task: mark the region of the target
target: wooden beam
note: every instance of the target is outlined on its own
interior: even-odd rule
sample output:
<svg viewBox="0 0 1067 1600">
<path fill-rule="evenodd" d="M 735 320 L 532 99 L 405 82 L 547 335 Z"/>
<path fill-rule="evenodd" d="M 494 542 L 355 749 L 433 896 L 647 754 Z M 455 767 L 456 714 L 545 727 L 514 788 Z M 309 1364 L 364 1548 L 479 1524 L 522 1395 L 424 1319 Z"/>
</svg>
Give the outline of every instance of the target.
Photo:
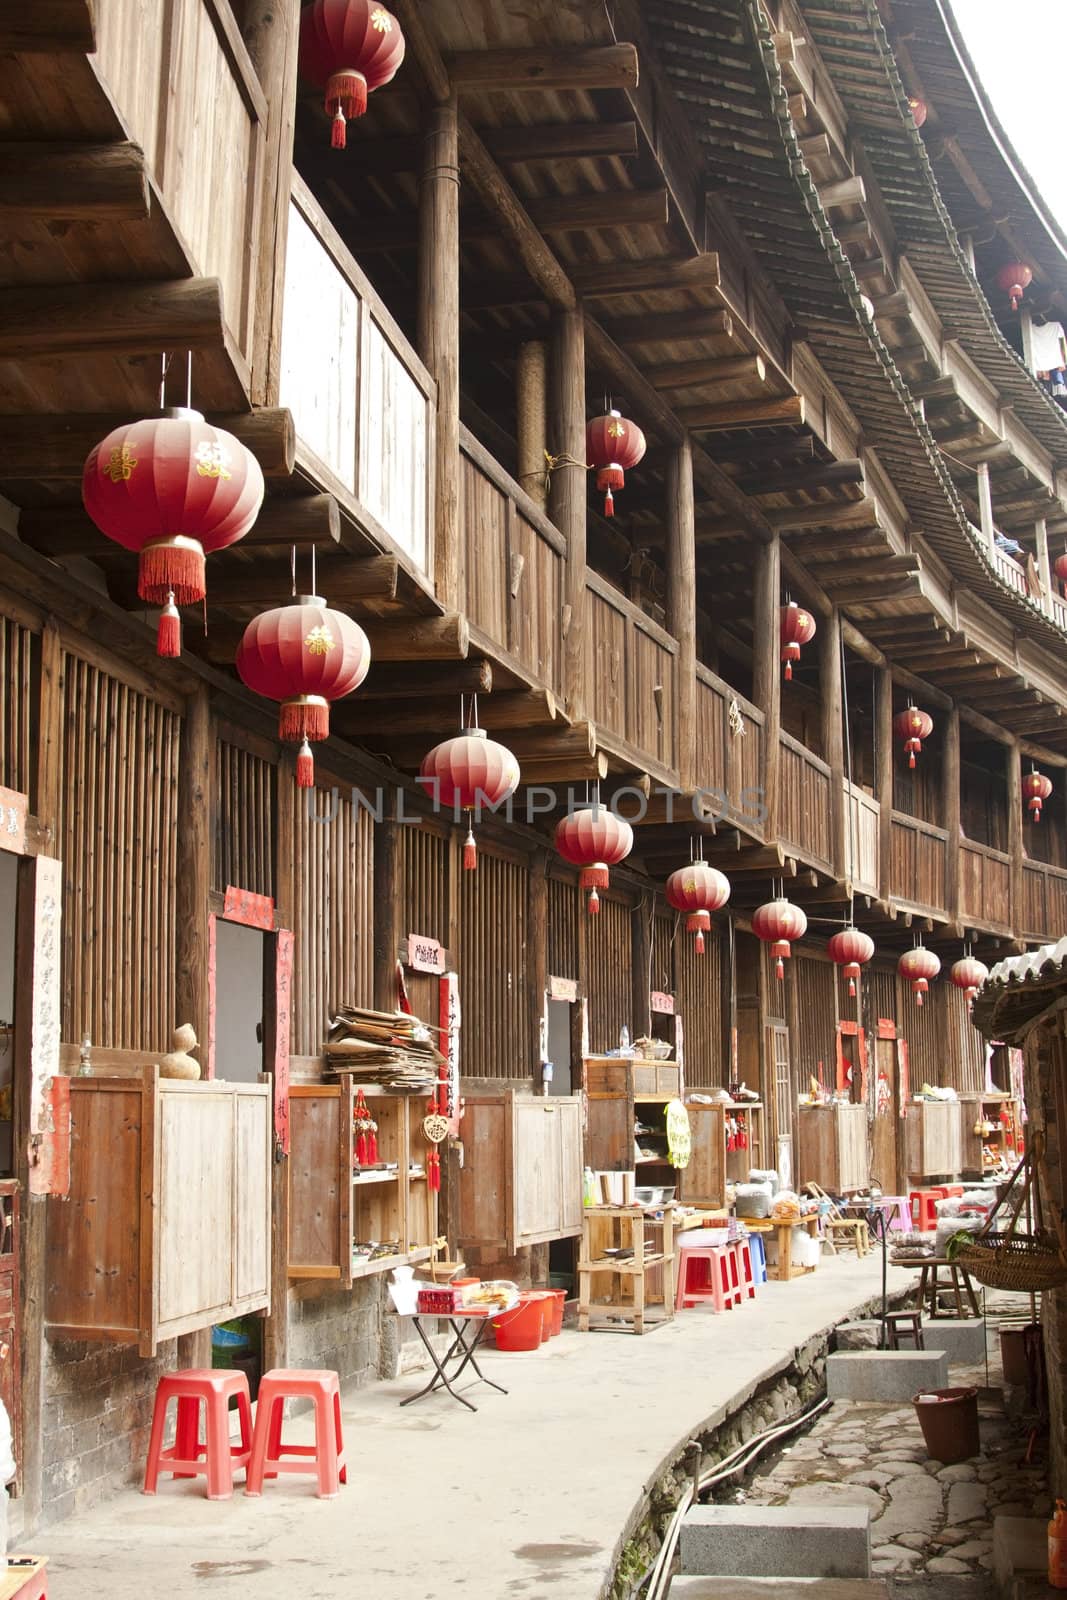
<svg viewBox="0 0 1067 1600">
<path fill-rule="evenodd" d="M 764 382 L 766 378 L 766 364 L 759 355 L 730 358 L 699 359 L 651 367 L 646 370 L 646 378 L 655 388 L 668 390 L 704 384 L 734 381 Z"/>
<path fill-rule="evenodd" d="M 921 569 L 918 556 L 908 554 L 886 555 L 857 560 L 839 559 L 817 567 L 815 575 L 833 591 L 838 585 L 857 580 L 865 580 L 874 583 L 882 583 L 888 578 L 904 576 L 916 573 Z"/>
<path fill-rule="evenodd" d="M 96 50 L 95 16 L 93 0 L 32 0 L 32 4 L 20 4 L 18 0 L 5 0 L 0 15 L 0 51 L 5 53 L 44 54 L 90 54 Z"/>
<path fill-rule="evenodd" d="M 438 685 L 418 698 L 406 697 L 398 704 L 381 705 L 382 699 L 390 699 L 391 683 L 383 678 L 376 697 L 369 697 L 362 692 L 338 704 L 331 717 L 335 730 L 343 736 L 374 732 L 390 736 L 396 733 L 432 731 L 451 725 L 455 718 L 457 697 L 449 685 L 447 692 Z M 551 691 L 500 692 L 488 698 L 482 708 L 482 720 L 493 729 L 550 729 L 557 724 L 561 728 L 566 726 L 559 718 L 558 708 Z M 436 669 L 438 680 L 452 676 Z"/>
<path fill-rule="evenodd" d="M 780 531 L 814 528 L 854 529 L 875 527 L 879 525 L 878 506 L 873 500 L 864 499 L 859 501 L 838 502 L 785 508 L 765 507 L 763 513 L 769 525 Z"/>
<path fill-rule="evenodd" d="M 619 190 L 526 200 L 520 207 L 538 234 L 561 233 L 659 223 L 665 224 L 669 215 L 666 190 Z M 414 250 L 418 246 L 419 232 L 416 218 L 403 213 L 376 219 L 353 221 L 350 230 L 351 243 L 361 256 Z M 489 215 L 464 209 L 460 217 L 460 234 L 464 244 L 492 240 L 505 231 L 499 207 L 494 206 Z M 514 195 L 512 211 L 520 206 Z"/>
<path fill-rule="evenodd" d="M 846 205 L 863 204 L 866 200 L 866 189 L 863 177 L 851 176 L 850 177 L 818 187 L 819 200 L 824 209 Z"/>
<path fill-rule="evenodd" d="M 561 757 L 542 759 L 527 759 L 521 763 L 523 785 L 594 781 L 603 781 L 608 775 L 608 757 L 606 751 L 598 750 L 594 756 L 585 758 Z"/>
<path fill-rule="evenodd" d="M 714 460 L 728 463 L 743 462 L 747 465 L 761 462 L 776 463 L 796 459 L 812 462 L 818 468 L 814 461 L 815 440 L 810 434 L 769 438 L 757 438 L 750 436 L 724 436 L 706 441 L 703 446 L 704 454 Z M 753 486 L 763 484 L 763 475 L 735 480 L 737 487 L 747 493 L 753 492 Z"/>
<path fill-rule="evenodd" d="M 847 845 L 852 836 L 847 827 L 844 788 L 845 771 L 844 754 L 844 705 L 840 615 L 836 607 L 820 620 L 818 633 L 819 679 L 822 754 L 830 769 L 830 857 L 836 877 L 845 871 L 855 876 L 857 864 Z"/>
<path fill-rule="evenodd" d="M 25 415 L 5 415 L 0 433 L 0 479 L 80 482 L 87 454 L 114 428 L 131 420 L 130 415 L 81 413 L 73 414 L 37 413 Z M 296 437 L 292 414 L 286 409 L 267 409 L 232 415 L 212 415 L 210 420 L 236 437 L 255 455 L 266 477 L 289 477 L 295 464 Z"/>
<path fill-rule="evenodd" d="M 0 359 L 21 360 L 100 354 L 125 356 L 154 355 L 166 349 L 191 350 L 224 348 L 226 338 L 221 283 L 217 278 L 194 278 L 182 280 L 92 284 L 70 283 L 7 287 L 0 304 Z"/>
<path fill-rule="evenodd" d="M 99 145 L 7 142 L 0 142 L 0 215 L 44 218 L 53 221 L 80 221 L 111 222 L 144 220 L 149 215 L 150 192 L 143 152 L 135 144 L 124 142 Z"/>
<path fill-rule="evenodd" d="M 443 605 L 456 608 L 460 602 L 460 558 L 461 550 L 459 429 L 460 425 L 459 248 L 459 189 L 458 116 L 455 98 L 446 104 L 433 106 L 427 111 L 424 158 L 419 195 L 418 351 L 437 386 L 433 560 L 436 592 Z"/>
<path fill-rule="evenodd" d="M 454 86 L 462 92 L 511 90 L 633 89 L 639 82 L 638 53 L 632 44 L 570 48 L 491 49 L 460 52 L 445 56 L 444 64 Z"/>
<path fill-rule="evenodd" d="M 781 716 L 780 612 L 781 602 L 780 540 L 777 535 L 759 546 L 755 554 L 755 578 L 752 617 L 754 644 L 753 679 L 753 697 L 757 706 L 765 714 L 761 744 L 761 767 L 760 776 L 765 814 L 764 831 L 768 840 L 775 841 L 778 829 L 778 810 L 779 736 Z"/>
<path fill-rule="evenodd" d="M 604 156 L 630 157 L 638 154 L 637 128 L 633 120 L 607 123 L 560 123 L 480 129 L 480 135 L 496 161 L 511 163 Z"/>
<path fill-rule="evenodd" d="M 552 374 L 553 392 L 551 434 L 559 464 L 551 474 L 550 506 L 553 522 L 567 541 L 564 574 L 563 627 L 563 681 L 567 713 L 574 718 L 581 714 L 586 683 L 585 638 L 587 537 L 587 505 L 585 459 L 586 391 L 586 326 L 582 309 L 559 309 L 555 319 Z"/>
<path fill-rule="evenodd" d="M 547 498 L 546 484 L 548 377 L 548 346 L 546 342 L 525 340 L 519 348 L 516 364 L 516 413 L 517 475 L 519 483 L 541 509 L 545 509 Z"/>
<path fill-rule="evenodd" d="M 813 491 L 817 489 L 862 486 L 866 480 L 864 464 L 858 460 L 824 462 L 738 479 L 738 486 L 744 492 L 758 496 L 800 491 Z M 773 451 L 774 444 L 768 447 Z"/>
<path fill-rule="evenodd" d="M 716 336 L 732 337 L 734 326 L 730 313 L 724 309 L 659 313 L 652 312 L 636 317 L 602 319 L 602 325 L 606 333 L 620 346 L 635 344 L 639 345 Z"/>
<path fill-rule="evenodd" d="M 175 994 L 176 1019 L 194 1025 L 205 1063 L 211 1029 L 209 984 L 208 907 L 211 877 L 215 756 L 215 739 L 208 686 L 203 684 L 189 697 L 182 722 L 179 770 L 178 815 L 179 821 L 176 845 Z"/>
<path fill-rule="evenodd" d="M 874 797 L 880 806 L 878 844 L 879 865 L 878 872 L 878 886 L 883 899 L 889 896 L 892 879 L 892 821 L 894 776 L 893 709 L 893 681 L 888 664 L 876 668 L 874 687 L 875 693 L 873 738 L 874 748 Z M 842 632 L 847 644 L 849 629 L 847 624 Z"/>
<path fill-rule="evenodd" d="M 331 603 L 342 607 L 356 601 L 368 599 L 395 599 L 399 566 L 395 558 L 385 556 L 347 557 L 328 563 L 320 563 L 317 576 L 317 590 Z M 287 571 L 261 572 L 243 562 L 240 569 L 232 566 L 219 572 L 213 567 L 209 579 L 209 598 L 212 606 L 228 607 L 233 606 L 284 605 L 289 601 L 290 581 Z"/>
<path fill-rule="evenodd" d="M 942 739 L 942 823 L 948 833 L 948 847 L 945 854 L 945 908 L 951 921 L 957 921 L 960 913 L 960 854 L 957 843 L 961 835 L 961 773 L 960 722 L 958 709 L 954 706 L 938 720 Z"/>
<path fill-rule="evenodd" d="M 803 396 L 786 396 L 769 399 L 741 400 L 682 408 L 679 412 L 679 419 L 684 425 L 698 431 L 711 430 L 723 431 L 753 427 L 784 426 L 803 426 L 807 415 Z"/>
<path fill-rule="evenodd" d="M 456 613 L 447 613 L 443 616 L 418 618 L 381 622 L 369 618 L 366 622 L 366 630 L 370 638 L 372 653 L 372 663 L 463 660 L 467 657 L 470 645 L 469 624 L 466 617 Z"/>
<path fill-rule="evenodd" d="M 676 762 L 682 785 L 687 786 L 697 782 L 696 688 L 697 638 L 694 480 L 691 442 L 686 438 L 674 447 L 667 461 L 666 482 L 667 627 L 679 645 L 676 682 Z"/>
<path fill-rule="evenodd" d="M 337 502 L 331 495 L 322 494 L 278 499 L 267 499 L 252 529 L 235 549 L 244 550 L 250 547 L 336 545 L 340 539 L 340 517 Z M 25 507 L 19 515 L 18 534 L 27 544 L 54 558 L 81 555 L 100 556 L 105 550 L 116 551 L 91 521 L 81 506 L 65 505 L 60 507 Z M 220 552 L 223 561 L 228 552 Z"/>
<path fill-rule="evenodd" d="M 578 292 L 591 299 L 625 296 L 641 292 L 674 289 L 717 289 L 720 282 L 719 257 L 713 251 L 694 257 L 665 257 L 634 261 L 606 262 L 571 269 L 570 275 L 573 285 Z"/>
<path fill-rule="evenodd" d="M 1019 928 L 1022 922 L 1023 900 L 1023 867 L 1024 855 L 1022 775 L 1022 756 L 1018 739 L 1013 736 L 1006 750 L 1006 768 L 1008 853 L 1010 860 L 1010 912 L 1007 920 L 1012 928 Z"/>
<path fill-rule="evenodd" d="M 426 665 L 418 661 L 393 660 L 389 673 L 376 676 L 372 673 L 361 687 L 358 698 L 360 703 L 383 700 L 419 700 L 435 696 L 444 696 L 454 702 L 460 694 L 490 694 L 493 689 L 493 671 L 490 661 L 470 659 L 451 666 L 438 662 Z"/>
</svg>

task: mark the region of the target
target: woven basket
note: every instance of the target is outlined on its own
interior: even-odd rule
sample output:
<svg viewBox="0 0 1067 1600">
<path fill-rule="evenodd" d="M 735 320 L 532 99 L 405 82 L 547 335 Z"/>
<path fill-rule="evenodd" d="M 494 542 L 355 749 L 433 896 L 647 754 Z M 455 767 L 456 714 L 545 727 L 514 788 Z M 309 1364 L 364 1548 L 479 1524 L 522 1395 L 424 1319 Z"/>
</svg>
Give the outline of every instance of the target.
<svg viewBox="0 0 1067 1600">
<path fill-rule="evenodd" d="M 952 1259 L 970 1275 L 987 1286 L 1011 1292 L 1035 1293 L 1067 1283 L 1067 1240 L 1058 1208 L 1052 1208 L 1052 1231 L 1044 1226 L 1042 1191 L 1039 1175 L 1044 1175 L 1044 1132 L 1035 1128 L 1023 1159 L 1017 1166 L 1005 1192 L 979 1234 L 953 1252 Z M 997 1210 L 1008 1207 L 1010 1194 L 1020 1177 L 1024 1180 L 1012 1207 L 1008 1228 L 1001 1234 L 990 1231 Z M 1034 1232 L 1020 1232 L 1019 1227 L 1025 1205 L 1028 1224 L 1031 1210 L 1028 1199 L 1033 1207 Z"/>
</svg>

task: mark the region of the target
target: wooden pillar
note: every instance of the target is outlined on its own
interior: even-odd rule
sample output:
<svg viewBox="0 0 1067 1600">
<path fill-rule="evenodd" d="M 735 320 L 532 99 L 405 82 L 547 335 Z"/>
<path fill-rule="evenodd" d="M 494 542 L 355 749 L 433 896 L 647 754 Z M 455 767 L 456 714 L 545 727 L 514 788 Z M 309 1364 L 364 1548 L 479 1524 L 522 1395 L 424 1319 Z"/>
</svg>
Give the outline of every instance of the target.
<svg viewBox="0 0 1067 1600">
<path fill-rule="evenodd" d="M 696 592 L 695 515 L 692 446 L 688 436 L 672 450 L 667 460 L 666 551 L 667 629 L 678 642 L 674 761 L 683 788 L 697 783 L 696 760 Z M 730 796 L 732 804 L 739 804 L 739 794 Z"/>
<path fill-rule="evenodd" d="M 1042 591 L 1042 608 L 1048 616 L 1052 614 L 1051 600 L 1054 592 L 1052 572 L 1049 558 L 1047 524 L 1045 518 L 1035 521 L 1035 539 L 1037 551 L 1037 562 Z"/>
<path fill-rule="evenodd" d="M 776 534 L 771 540 L 758 546 L 755 560 L 753 626 L 754 636 L 753 665 L 753 699 L 764 716 L 761 782 L 765 815 L 764 831 L 767 842 L 777 839 L 780 713 L 781 687 L 780 631 L 781 583 L 779 538 Z"/>
<path fill-rule="evenodd" d="M 199 1060 L 206 1066 L 209 1033 L 209 965 L 208 930 L 214 788 L 215 743 L 208 689 L 201 685 L 188 699 L 182 727 L 180 754 L 176 888 L 176 1024 L 190 1022 L 194 1026 L 200 1046 Z"/>
<path fill-rule="evenodd" d="M 580 308 L 556 313 L 554 329 L 552 452 L 561 461 L 552 474 L 550 510 L 554 524 L 567 541 L 563 621 L 564 635 L 564 688 L 567 713 L 573 717 L 581 714 L 585 674 L 586 494 L 585 446 L 586 404 L 584 317 Z"/>
<path fill-rule="evenodd" d="M 943 735 L 942 804 L 942 821 L 948 835 L 946 856 L 945 907 L 951 923 L 958 923 L 960 918 L 960 881 L 961 787 L 960 724 L 958 708 L 952 706 L 939 720 Z"/>
<path fill-rule="evenodd" d="M 1019 309 L 1020 332 L 1024 364 L 1031 375 L 1036 376 L 1036 369 L 1033 350 L 1033 328 L 1032 311 L 1028 305 L 1022 304 Z"/>
<path fill-rule="evenodd" d="M 1022 762 L 1020 743 L 1016 736 L 1006 748 L 1007 816 L 1011 882 L 1010 901 L 1010 921 L 1013 933 L 1017 935 L 1022 918 L 1023 902 L 1023 829 Z"/>
<path fill-rule="evenodd" d="M 547 382 L 548 348 L 544 341 L 529 341 L 519 347 L 517 366 L 517 421 L 518 481 L 528 495 L 543 509 L 547 501 L 546 478 L 547 422 Z"/>
<path fill-rule="evenodd" d="M 631 940 L 632 994 L 630 1030 L 631 1042 L 651 1032 L 651 987 L 650 978 L 651 946 L 651 922 L 655 898 L 643 895 L 631 911 Z"/>
<path fill-rule="evenodd" d="M 271 1302 L 263 1331 L 264 1370 L 288 1366 L 289 1259 L 288 1252 L 289 1218 L 289 1161 L 278 1146 L 272 1176 Z M 274 871 L 276 914 L 279 924 L 291 930 L 295 927 L 297 891 L 297 804 L 304 805 L 306 791 L 298 791 L 295 782 L 295 764 L 292 754 L 285 753 L 276 771 L 277 784 Z M 273 988 L 277 973 L 266 973 L 264 1060 L 273 1060 L 276 1037 L 276 1000 Z M 268 948 L 276 959 L 277 935 L 268 940 Z M 296 1024 L 290 1004 L 290 1025 Z"/>
<path fill-rule="evenodd" d="M 267 101 L 268 117 L 260 165 L 260 217 L 253 297 L 252 398 L 255 405 L 277 406 L 279 393 L 283 307 L 296 106 L 299 23 L 298 7 L 273 0 L 245 0 L 243 37 Z"/>
<path fill-rule="evenodd" d="M 383 820 L 374 829 L 374 915 L 373 976 L 374 1006 L 382 1011 L 394 1012 L 398 1004 L 396 969 L 398 954 L 404 932 L 401 926 L 404 894 L 401 825 L 391 820 Z"/>
<path fill-rule="evenodd" d="M 529 1020 L 529 1035 L 535 1045 L 533 1063 L 533 1086 L 536 1093 L 542 1089 L 541 1060 L 535 1046 L 541 1037 L 542 1022 L 545 1014 L 548 975 L 548 909 L 547 852 L 538 849 L 532 856 L 529 863 L 526 950 L 526 965 Z"/>
<path fill-rule="evenodd" d="M 831 857 L 836 877 L 855 877 L 857 841 L 849 830 L 844 787 L 845 779 L 843 718 L 844 714 L 843 675 L 840 618 L 837 608 L 833 608 L 828 616 L 819 619 L 817 637 L 820 641 L 821 735 L 823 758 L 830 768 Z"/>
<path fill-rule="evenodd" d="M 875 714 L 874 741 L 875 795 L 880 807 L 879 830 L 879 897 L 886 902 L 891 895 L 892 825 L 894 767 L 893 741 L 893 684 L 889 668 L 879 667 L 875 674 Z"/>
<path fill-rule="evenodd" d="M 427 109 L 423 161 L 419 197 L 418 352 L 437 385 L 434 545 L 434 574 L 437 597 L 448 610 L 460 610 L 461 559 L 459 426 L 460 362 L 459 319 L 459 182 L 457 102 L 454 95 L 446 102 Z"/>
<path fill-rule="evenodd" d="M 978 499 L 980 511 L 980 527 L 991 554 L 995 554 L 995 528 L 991 492 L 989 463 L 984 461 L 978 464 L 976 470 Z"/>
</svg>

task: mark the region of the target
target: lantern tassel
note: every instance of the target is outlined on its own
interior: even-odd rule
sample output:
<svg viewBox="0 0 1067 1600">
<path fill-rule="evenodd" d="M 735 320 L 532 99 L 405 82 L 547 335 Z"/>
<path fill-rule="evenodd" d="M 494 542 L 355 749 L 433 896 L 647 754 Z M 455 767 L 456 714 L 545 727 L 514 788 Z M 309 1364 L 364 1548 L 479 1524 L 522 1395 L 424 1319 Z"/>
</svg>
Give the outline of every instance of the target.
<svg viewBox="0 0 1067 1600">
<path fill-rule="evenodd" d="M 138 597 L 149 604 L 166 604 L 171 592 L 177 604 L 192 604 L 206 597 L 206 570 L 204 553 L 200 544 L 188 539 L 182 543 L 163 541 L 144 547 L 139 558 Z"/>
<path fill-rule="evenodd" d="M 338 150 L 345 150 L 347 145 L 346 130 L 346 118 L 339 102 L 338 103 L 332 120 L 331 137 L 331 148 Z"/>
<path fill-rule="evenodd" d="M 279 709 L 279 738 L 284 742 L 294 742 L 300 740 L 323 741 L 329 737 L 330 725 L 328 704 L 324 701 L 320 703 L 314 700 L 297 699 L 282 702 Z"/>
<path fill-rule="evenodd" d="M 702 956 L 705 952 L 705 941 L 703 929 L 698 929 L 695 939 L 695 953 Z"/>
<path fill-rule="evenodd" d="M 181 653 L 181 622 L 180 615 L 175 604 L 173 592 L 171 592 L 160 615 L 157 632 L 157 655 L 162 658 L 178 658 Z"/>
<path fill-rule="evenodd" d="M 606 491 L 604 505 L 604 516 L 611 519 L 614 515 L 614 500 L 612 490 L 610 486 Z"/>
<path fill-rule="evenodd" d="M 427 1167 L 428 1187 L 431 1192 L 439 1192 L 441 1187 L 440 1158 L 437 1146 L 432 1146 L 429 1151 L 427 1159 Z"/>
<path fill-rule="evenodd" d="M 599 914 L 600 908 L 600 899 L 595 884 L 590 890 L 587 903 L 587 913 L 591 916 Z"/>
<path fill-rule="evenodd" d="M 915 769 L 916 765 L 916 759 L 915 752 L 911 751 L 909 754 L 909 769 Z"/>
<path fill-rule="evenodd" d="M 311 748 L 306 737 L 301 744 L 296 763 L 296 779 L 298 787 L 307 789 L 314 787 L 314 760 Z"/>
<path fill-rule="evenodd" d="M 857 992 L 856 987 L 856 982 L 854 978 L 849 978 L 849 993 L 850 997 L 855 998 Z"/>
<path fill-rule="evenodd" d="M 779 956 L 776 961 L 776 976 L 779 981 L 784 981 L 784 965 L 782 957 Z"/>
<path fill-rule="evenodd" d="M 792 664 L 791 660 L 787 659 L 784 671 L 784 677 L 787 682 L 792 681 Z"/>
<path fill-rule="evenodd" d="M 468 871 L 473 871 L 477 869 L 477 848 L 472 825 L 464 842 L 463 855 L 463 870 Z"/>
</svg>

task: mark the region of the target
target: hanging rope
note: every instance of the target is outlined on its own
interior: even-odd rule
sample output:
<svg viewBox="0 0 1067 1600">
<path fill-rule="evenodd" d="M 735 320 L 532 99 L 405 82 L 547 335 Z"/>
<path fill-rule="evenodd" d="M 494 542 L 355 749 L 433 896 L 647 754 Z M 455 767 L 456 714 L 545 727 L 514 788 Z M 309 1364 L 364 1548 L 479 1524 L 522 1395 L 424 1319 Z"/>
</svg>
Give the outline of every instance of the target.
<svg viewBox="0 0 1067 1600">
<path fill-rule="evenodd" d="M 839 644 L 842 690 L 842 708 L 845 751 L 846 774 L 848 787 L 846 800 L 847 824 L 849 893 L 848 910 L 849 925 L 853 922 L 853 882 L 855 871 L 854 811 L 852 794 L 853 776 L 845 645 L 843 636 L 839 636 Z"/>
<path fill-rule="evenodd" d="M 574 457 L 567 452 L 563 452 L 557 455 L 552 455 L 546 448 L 544 452 L 545 468 L 543 484 L 544 492 L 547 497 L 551 489 L 551 479 L 553 473 L 565 467 L 572 467 L 577 468 L 586 473 L 591 469 L 589 464 Z"/>
</svg>

